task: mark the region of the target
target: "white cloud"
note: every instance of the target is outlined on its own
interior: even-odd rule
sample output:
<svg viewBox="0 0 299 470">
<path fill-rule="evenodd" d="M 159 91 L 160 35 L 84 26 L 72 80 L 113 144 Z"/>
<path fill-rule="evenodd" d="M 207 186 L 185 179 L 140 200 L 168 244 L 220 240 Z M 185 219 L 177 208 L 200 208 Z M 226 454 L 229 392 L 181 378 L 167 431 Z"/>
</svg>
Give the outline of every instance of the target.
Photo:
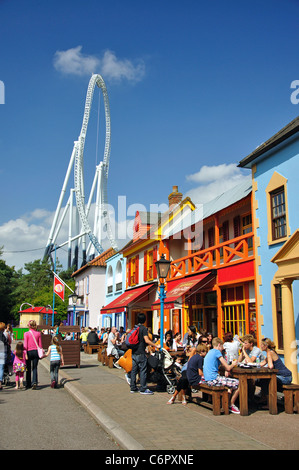
<svg viewBox="0 0 299 470">
<path fill-rule="evenodd" d="M 54 58 L 54 67 L 60 72 L 64 74 L 83 76 L 89 75 L 96 73 L 102 74 L 105 80 L 113 80 L 118 81 L 125 79 L 131 82 L 136 82 L 141 80 L 145 74 L 145 63 L 140 59 L 134 62 L 128 59 L 118 59 L 113 51 L 107 50 L 104 53 L 102 58 L 92 55 L 87 55 L 82 53 L 82 46 L 78 46 L 64 51 L 56 51 Z"/>
<path fill-rule="evenodd" d="M 245 181 L 251 181 L 251 172 L 246 172 L 234 164 L 222 164 L 218 165 L 210 166 L 205 165 L 201 167 L 200 171 L 186 176 L 187 181 L 188 181 L 200 184 L 186 193 L 186 196 L 189 196 L 194 203 L 200 203 L 202 204 L 210 201 L 224 192 Z"/>
</svg>

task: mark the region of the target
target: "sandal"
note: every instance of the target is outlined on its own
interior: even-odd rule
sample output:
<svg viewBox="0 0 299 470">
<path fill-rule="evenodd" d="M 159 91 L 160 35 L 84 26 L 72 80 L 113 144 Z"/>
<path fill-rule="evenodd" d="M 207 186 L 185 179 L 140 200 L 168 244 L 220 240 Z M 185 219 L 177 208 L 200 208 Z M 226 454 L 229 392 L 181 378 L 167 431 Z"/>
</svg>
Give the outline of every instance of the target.
<svg viewBox="0 0 299 470">
<path fill-rule="evenodd" d="M 174 404 L 174 398 L 172 398 L 174 397 L 170 398 L 168 402 L 165 404 Z"/>
</svg>

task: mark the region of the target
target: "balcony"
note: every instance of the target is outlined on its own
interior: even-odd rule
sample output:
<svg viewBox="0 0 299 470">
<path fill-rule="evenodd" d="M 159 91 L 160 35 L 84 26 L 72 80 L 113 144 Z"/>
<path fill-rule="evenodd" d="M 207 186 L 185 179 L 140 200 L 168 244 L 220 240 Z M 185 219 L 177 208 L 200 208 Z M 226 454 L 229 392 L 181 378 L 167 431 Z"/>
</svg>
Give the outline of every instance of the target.
<svg viewBox="0 0 299 470">
<path fill-rule="evenodd" d="M 246 234 L 197 252 L 182 258 L 176 260 L 171 263 L 170 271 L 168 280 L 178 279 L 193 274 L 203 272 L 206 270 L 216 269 L 222 267 L 226 267 L 248 261 L 254 259 L 253 248 L 253 232 L 251 232 Z"/>
</svg>

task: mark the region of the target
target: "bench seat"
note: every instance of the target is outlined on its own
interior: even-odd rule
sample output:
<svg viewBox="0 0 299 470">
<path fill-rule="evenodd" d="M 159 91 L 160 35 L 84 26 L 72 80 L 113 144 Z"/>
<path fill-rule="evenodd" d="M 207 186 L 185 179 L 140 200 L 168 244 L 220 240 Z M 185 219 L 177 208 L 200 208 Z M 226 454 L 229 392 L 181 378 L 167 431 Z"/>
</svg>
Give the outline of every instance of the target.
<svg viewBox="0 0 299 470">
<path fill-rule="evenodd" d="M 284 400 L 285 408 L 285 412 L 288 414 L 292 414 L 295 412 L 299 413 L 299 385 L 295 384 L 289 384 L 287 385 L 283 385 Z"/>
<path fill-rule="evenodd" d="M 211 405 L 204 400 L 204 394 L 211 396 L 212 398 L 212 407 L 214 415 L 221 415 L 221 408 L 226 416 L 229 414 L 229 408 L 228 389 L 223 386 L 210 386 L 206 384 L 200 384 L 196 385 L 192 385 L 192 389 L 198 390 L 203 393 L 203 399 L 196 397 L 198 403 L 207 406 Z"/>
</svg>

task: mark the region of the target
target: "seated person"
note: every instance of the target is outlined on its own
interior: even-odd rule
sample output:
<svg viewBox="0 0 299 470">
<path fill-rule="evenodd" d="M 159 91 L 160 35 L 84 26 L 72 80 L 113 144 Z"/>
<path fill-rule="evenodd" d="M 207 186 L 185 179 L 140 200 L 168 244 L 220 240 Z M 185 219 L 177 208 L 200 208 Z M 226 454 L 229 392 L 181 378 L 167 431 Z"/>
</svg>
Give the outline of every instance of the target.
<svg viewBox="0 0 299 470">
<path fill-rule="evenodd" d="M 172 348 L 175 351 L 177 351 L 177 348 L 183 347 L 183 344 L 181 338 L 181 333 L 178 332 L 174 334 Z"/>
<path fill-rule="evenodd" d="M 240 410 L 236 407 L 235 402 L 239 394 L 239 380 L 229 377 L 229 373 L 232 368 L 237 364 L 237 360 L 233 360 L 231 365 L 228 365 L 222 354 L 224 341 L 219 338 L 215 337 L 212 341 L 213 348 L 209 350 L 209 351 L 205 357 L 204 362 L 203 368 L 204 380 L 209 386 L 213 386 L 222 385 L 228 387 L 231 394 L 230 411 L 236 414 L 240 414 Z M 218 370 L 220 365 L 224 366 L 225 372 L 225 376 L 221 376 Z"/>
<path fill-rule="evenodd" d="M 195 347 L 197 346 L 200 335 L 197 333 L 196 328 L 194 325 L 190 325 L 187 330 L 187 332 L 184 336 L 183 341 L 183 346 L 185 350 L 186 348 L 186 346 L 189 345 Z"/>
<path fill-rule="evenodd" d="M 242 348 L 241 353 L 238 359 L 238 362 L 253 363 L 255 363 L 257 358 L 261 361 L 265 360 L 264 359 L 264 355 L 263 355 L 261 350 L 256 346 L 256 342 L 255 338 L 251 335 L 246 335 L 241 338 L 242 346 Z"/>
<path fill-rule="evenodd" d="M 88 334 L 88 330 L 87 328 L 83 328 L 82 331 L 81 336 L 80 334 L 81 345 L 87 344 L 87 339 L 89 332 Z"/>
<path fill-rule="evenodd" d="M 173 395 L 167 403 L 168 404 L 172 404 L 174 403 L 177 396 L 181 391 L 182 395 L 182 404 L 185 405 L 187 404 L 186 397 L 186 392 L 189 387 L 189 383 L 187 377 L 187 369 L 189 360 L 196 354 L 196 350 L 194 347 L 188 346 L 186 348 L 186 356 L 188 357 L 188 361 L 182 366 L 181 370 L 181 374 L 182 374 L 179 380 L 178 381 L 175 393 Z"/>
<path fill-rule="evenodd" d="M 95 329 L 91 330 L 87 337 L 87 342 L 91 345 L 95 345 L 99 344 L 100 341 L 97 332 L 97 328 L 93 328 Z"/>
<path fill-rule="evenodd" d="M 275 344 L 268 338 L 263 338 L 261 341 L 261 350 L 266 353 L 266 359 L 261 362 L 261 366 L 268 364 L 268 367 L 272 369 L 276 369 L 279 371 L 276 377 L 277 379 L 277 390 L 281 392 L 283 384 L 292 384 L 292 373 L 284 364 L 278 355 L 275 350 L 276 348 Z M 266 401 L 266 397 L 268 394 L 269 381 L 260 379 L 261 391 L 261 402 Z"/>
<path fill-rule="evenodd" d="M 118 360 L 120 356 L 124 355 L 124 351 L 118 348 L 117 345 L 117 338 L 118 340 L 117 330 L 115 326 L 113 326 L 110 333 L 109 334 L 108 338 L 107 353 L 108 356 L 111 355 L 115 357 Z M 120 367 L 117 362 L 114 362 L 114 366 L 118 368 L 120 368 Z"/>
<path fill-rule="evenodd" d="M 234 359 L 238 359 L 239 349 L 241 345 L 242 344 L 238 341 L 234 339 L 232 332 L 226 332 L 224 336 L 224 343 L 225 357 L 227 362 L 229 363 Z"/>
<path fill-rule="evenodd" d="M 199 344 L 196 348 L 196 354 L 192 356 L 188 362 L 187 373 L 187 378 L 190 385 L 192 388 L 192 385 L 197 385 L 201 382 L 203 374 L 203 370 L 204 358 L 209 350 L 207 344 Z"/>
</svg>

